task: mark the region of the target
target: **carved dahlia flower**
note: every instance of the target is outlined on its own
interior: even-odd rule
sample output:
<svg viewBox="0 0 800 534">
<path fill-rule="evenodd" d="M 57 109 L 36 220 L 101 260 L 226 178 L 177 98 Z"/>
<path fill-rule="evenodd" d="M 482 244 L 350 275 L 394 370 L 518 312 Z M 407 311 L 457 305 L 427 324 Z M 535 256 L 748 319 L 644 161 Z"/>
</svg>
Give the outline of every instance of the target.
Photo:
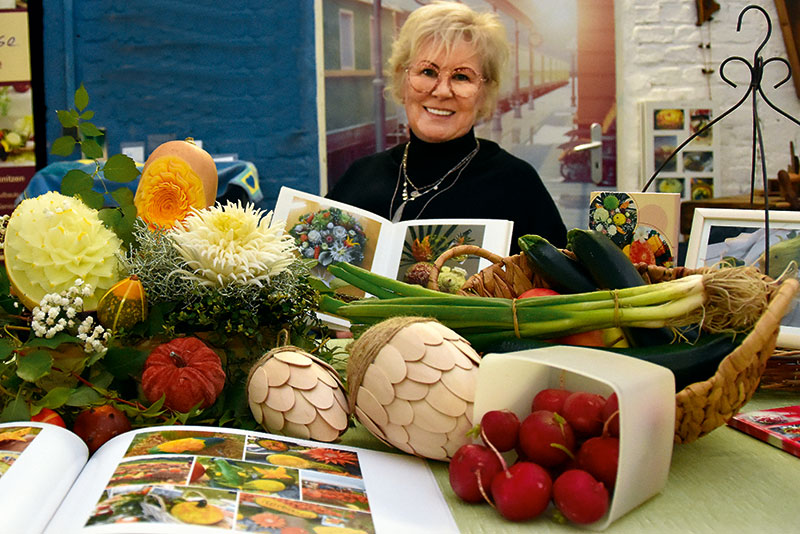
<svg viewBox="0 0 800 534">
<path fill-rule="evenodd" d="M 26 306 L 33 309 L 46 294 L 65 292 L 79 279 L 94 288 L 94 293 L 84 298 L 83 305 L 85 311 L 93 311 L 99 299 L 119 278 L 117 255 L 121 253 L 121 240 L 100 221 L 97 211 L 87 206 L 79 199 L 51 191 L 37 197 L 24 200 L 13 212 L 6 229 L 5 258 L 8 274 L 15 291 Z"/>
<path fill-rule="evenodd" d="M 175 247 L 187 264 L 191 271 L 180 271 L 185 278 L 196 280 L 203 285 L 221 287 L 231 284 L 254 284 L 258 285 L 281 272 L 294 261 L 295 246 L 292 237 L 285 233 L 282 224 L 270 228 L 272 212 L 266 214 L 249 204 L 244 207 L 238 201 L 236 205 L 230 202 L 223 206 L 219 205 L 202 210 L 193 210 L 192 214 L 184 220 L 182 227 L 178 226 L 170 231 L 175 243 Z"/>
</svg>

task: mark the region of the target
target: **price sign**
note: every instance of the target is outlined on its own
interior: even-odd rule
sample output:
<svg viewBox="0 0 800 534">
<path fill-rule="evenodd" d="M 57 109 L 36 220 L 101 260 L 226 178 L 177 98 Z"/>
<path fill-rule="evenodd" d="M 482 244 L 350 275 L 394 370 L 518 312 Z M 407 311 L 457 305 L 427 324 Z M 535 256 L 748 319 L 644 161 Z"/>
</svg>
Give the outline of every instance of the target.
<svg viewBox="0 0 800 534">
<path fill-rule="evenodd" d="M 8 12 L 0 12 L 0 83 L 23 81 L 29 81 L 31 77 L 28 20 L 28 11 L 10 11 Z"/>
</svg>

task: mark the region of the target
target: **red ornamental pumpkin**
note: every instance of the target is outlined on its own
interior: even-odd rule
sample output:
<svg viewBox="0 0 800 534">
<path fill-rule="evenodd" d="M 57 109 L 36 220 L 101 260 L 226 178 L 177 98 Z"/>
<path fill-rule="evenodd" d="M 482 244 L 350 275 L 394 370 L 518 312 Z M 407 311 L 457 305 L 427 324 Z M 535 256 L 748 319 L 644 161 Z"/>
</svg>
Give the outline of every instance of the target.
<svg viewBox="0 0 800 534">
<path fill-rule="evenodd" d="M 155 348 L 146 360 L 142 377 L 142 387 L 145 395 L 151 403 L 165 395 L 164 406 L 180 412 L 186 412 L 199 403 L 201 408 L 206 408 L 215 402 L 225 383 L 225 376 L 219 356 L 199 339 L 195 337 L 175 338 Z"/>
</svg>

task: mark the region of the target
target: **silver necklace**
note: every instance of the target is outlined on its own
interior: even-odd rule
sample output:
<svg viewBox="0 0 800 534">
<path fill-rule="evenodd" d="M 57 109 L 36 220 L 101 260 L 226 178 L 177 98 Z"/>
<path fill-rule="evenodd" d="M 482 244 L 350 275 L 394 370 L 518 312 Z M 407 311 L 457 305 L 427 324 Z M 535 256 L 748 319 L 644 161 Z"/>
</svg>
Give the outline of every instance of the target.
<svg viewBox="0 0 800 534">
<path fill-rule="evenodd" d="M 437 196 L 455 185 L 464 169 L 471 161 L 478 152 L 480 148 L 480 144 L 477 138 L 475 148 L 453 167 L 449 170 L 440 178 L 434 182 L 425 186 L 417 187 L 409 178 L 407 172 L 407 161 L 410 143 L 406 143 L 399 171 L 395 190 L 390 205 L 390 213 L 393 213 L 392 221 L 397 222 L 401 219 L 404 208 L 409 203 L 432 191 L 438 191 L 437 193 L 430 197 L 415 218 L 416 220 L 432 200 Z M 440 191 L 439 188 L 449 176 L 457 172 L 455 179 L 446 187 Z M 396 211 L 394 210 L 394 206 L 398 191 L 401 189 L 401 181 L 402 183 L 401 202 Z"/>
</svg>

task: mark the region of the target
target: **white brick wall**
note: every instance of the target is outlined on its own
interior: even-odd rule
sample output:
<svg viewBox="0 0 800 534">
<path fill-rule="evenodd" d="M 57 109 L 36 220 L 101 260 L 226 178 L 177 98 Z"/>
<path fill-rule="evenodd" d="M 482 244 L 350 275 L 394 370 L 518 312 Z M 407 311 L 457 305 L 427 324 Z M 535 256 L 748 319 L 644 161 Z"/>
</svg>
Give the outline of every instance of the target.
<svg viewBox="0 0 800 534">
<path fill-rule="evenodd" d="M 752 63 L 755 51 L 766 35 L 766 21 L 758 10 L 750 10 L 743 16 L 741 32 L 736 30 L 739 14 L 747 5 L 756 4 L 764 8 L 772 20 L 772 35 L 760 54 L 766 60 L 772 57 L 788 57 L 773 0 L 717 0 L 722 8 L 714 14 L 713 20 L 698 27 L 695 0 L 616 0 L 616 17 L 618 109 L 618 185 L 621 190 L 639 190 L 647 177 L 640 176 L 641 130 L 638 103 L 643 100 L 709 99 L 708 77 L 701 72 L 704 65 L 704 51 L 697 45 L 710 42 L 710 65 L 715 71 L 710 77 L 710 95 L 716 115 L 720 114 L 741 99 L 747 90 L 750 78 L 747 68 L 740 62 L 730 62 L 725 69 L 725 75 L 738 85 L 734 89 L 719 77 L 719 65 L 729 56 L 740 56 Z M 720 140 L 721 182 L 718 186 L 717 196 L 749 191 L 752 136 L 752 98 L 748 99 L 742 106 L 719 123 L 716 132 Z M 774 112 L 759 96 L 758 108 L 765 145 L 768 177 L 773 177 L 789 164 L 789 142 L 794 141 L 800 153 L 800 126 Z M 777 90 L 771 87 L 786 75 L 783 65 L 775 62 L 766 66 L 762 87 L 767 97 L 778 107 L 800 120 L 800 102 L 791 79 Z M 757 181 L 761 180 L 759 164 Z"/>
</svg>

